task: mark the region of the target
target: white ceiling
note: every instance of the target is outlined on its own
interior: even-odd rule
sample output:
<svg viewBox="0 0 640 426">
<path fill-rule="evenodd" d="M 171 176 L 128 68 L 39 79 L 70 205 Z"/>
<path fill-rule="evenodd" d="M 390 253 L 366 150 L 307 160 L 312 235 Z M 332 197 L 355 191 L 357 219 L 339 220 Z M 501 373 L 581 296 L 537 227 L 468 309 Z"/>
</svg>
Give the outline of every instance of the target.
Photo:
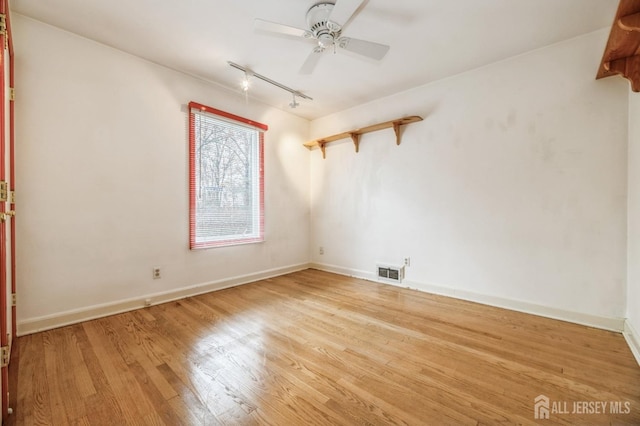
<svg viewBox="0 0 640 426">
<path fill-rule="evenodd" d="M 325 53 L 312 75 L 301 75 L 297 72 L 312 48 L 308 41 L 256 32 L 253 28 L 254 17 L 306 29 L 305 13 L 318 0 L 108 0 L 12 0 L 13 11 L 97 41 L 162 65 L 215 82 L 238 91 L 243 74 L 227 65 L 227 61 L 235 62 L 312 97 L 313 101 L 301 100 L 298 109 L 289 110 L 290 94 L 260 81 L 253 81 L 250 94 L 254 98 L 309 119 L 316 118 L 382 97 L 611 25 L 619 0 L 367 0 L 344 30 L 343 35 L 391 45 L 389 53 L 379 62 L 343 53 Z"/>
</svg>

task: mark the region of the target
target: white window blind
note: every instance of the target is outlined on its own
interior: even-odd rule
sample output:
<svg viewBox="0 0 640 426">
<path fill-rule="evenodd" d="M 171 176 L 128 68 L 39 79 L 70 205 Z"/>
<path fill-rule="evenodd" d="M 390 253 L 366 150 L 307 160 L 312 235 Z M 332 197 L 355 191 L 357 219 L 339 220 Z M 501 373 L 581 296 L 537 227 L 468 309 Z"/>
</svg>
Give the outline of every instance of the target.
<svg viewBox="0 0 640 426">
<path fill-rule="evenodd" d="M 264 241 L 264 184 L 263 161 L 263 135 L 268 126 L 192 102 L 190 106 L 190 245 L 192 249 L 241 244 Z"/>
</svg>

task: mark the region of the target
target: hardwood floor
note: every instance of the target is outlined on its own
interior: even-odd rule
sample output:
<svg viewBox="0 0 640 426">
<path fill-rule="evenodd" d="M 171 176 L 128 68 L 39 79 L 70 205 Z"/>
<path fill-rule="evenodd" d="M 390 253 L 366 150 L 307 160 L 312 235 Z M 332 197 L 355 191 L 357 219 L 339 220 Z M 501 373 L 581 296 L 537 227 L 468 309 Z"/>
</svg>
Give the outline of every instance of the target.
<svg viewBox="0 0 640 426">
<path fill-rule="evenodd" d="M 495 424 L 534 424 L 534 399 L 541 394 L 550 398 L 550 420 L 538 420 L 542 424 L 640 424 L 640 370 L 621 334 L 312 270 L 307 270 L 277 278 L 19 338 L 12 364 L 12 390 L 18 398 L 8 424 L 27 425 L 118 425 L 125 424 L 172 425 L 270 425 Z M 572 414 L 575 406 L 586 412 Z M 597 406 L 604 414 L 591 413 Z M 611 414 L 612 407 L 621 413 Z"/>
</svg>

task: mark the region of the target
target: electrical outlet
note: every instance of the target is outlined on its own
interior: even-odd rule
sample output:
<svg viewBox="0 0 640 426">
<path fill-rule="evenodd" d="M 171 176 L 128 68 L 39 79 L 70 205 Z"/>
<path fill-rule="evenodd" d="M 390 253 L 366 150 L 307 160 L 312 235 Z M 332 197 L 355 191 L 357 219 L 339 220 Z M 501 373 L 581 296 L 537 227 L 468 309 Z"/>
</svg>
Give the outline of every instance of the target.
<svg viewBox="0 0 640 426">
<path fill-rule="evenodd" d="M 153 279 L 160 279 L 161 277 L 161 269 L 158 267 L 154 267 L 152 270 L 152 275 Z"/>
<path fill-rule="evenodd" d="M 324 249 L 321 245 L 321 247 L 319 247 L 319 253 L 320 255 L 324 255 Z"/>
<path fill-rule="evenodd" d="M 406 257 L 405 259 L 404 257 L 404 265 L 408 267 L 411 266 L 411 259 L 410 257 Z"/>
</svg>

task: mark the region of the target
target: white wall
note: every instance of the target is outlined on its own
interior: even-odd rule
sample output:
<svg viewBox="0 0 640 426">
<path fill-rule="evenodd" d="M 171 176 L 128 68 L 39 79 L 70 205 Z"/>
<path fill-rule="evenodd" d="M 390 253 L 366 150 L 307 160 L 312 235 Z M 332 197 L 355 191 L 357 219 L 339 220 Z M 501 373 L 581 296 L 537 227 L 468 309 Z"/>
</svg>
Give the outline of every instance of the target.
<svg viewBox="0 0 640 426">
<path fill-rule="evenodd" d="M 638 312 L 640 263 L 631 261 L 636 245 L 629 234 L 629 286 L 626 290 L 627 83 L 621 79 L 593 80 L 608 31 L 600 31 L 311 122 L 275 109 L 243 99 L 235 93 L 14 14 L 18 96 L 17 107 L 18 224 L 19 328 L 25 332 L 121 307 L 139 306 L 148 295 L 189 293 L 192 286 L 210 283 L 209 289 L 306 265 L 309 260 L 359 275 L 371 274 L 377 261 L 401 262 L 405 256 L 413 260 L 406 277 L 411 284 L 430 285 L 605 318 L 629 317 L 638 330 Z M 188 251 L 187 146 L 187 104 L 190 99 L 269 124 L 266 140 L 266 243 L 200 251 Z M 309 153 L 300 146 L 304 140 L 415 113 L 424 116 L 426 121 L 404 127 L 402 145 L 396 148 L 392 130 L 364 135 L 358 155 L 349 141 L 329 146 L 326 161 L 316 151 Z M 632 123 L 630 153 L 635 152 L 640 132 Z M 163 279 L 151 280 L 151 267 L 162 267 Z M 630 197 L 639 180 L 633 181 L 636 168 L 630 168 Z M 640 200 L 629 198 L 629 212 L 630 218 Z M 632 99 L 632 114 L 640 108 Z"/>
<path fill-rule="evenodd" d="M 14 13 L 13 26 L 16 51 L 17 117 L 17 185 L 19 215 L 17 220 L 19 292 L 20 298 L 18 316 L 23 332 L 72 318 L 63 314 L 132 299 L 137 307 L 146 295 L 167 292 L 172 293 L 190 286 L 228 280 L 240 276 L 281 271 L 308 263 L 309 186 L 309 154 L 301 145 L 308 135 L 309 121 L 255 102 L 246 103 L 240 95 L 24 17 Z M 266 243 L 196 251 L 188 250 L 188 192 L 187 103 L 192 100 L 268 124 L 271 129 L 265 134 Z M 155 266 L 162 268 L 162 280 L 151 280 L 151 269 Z"/>
<path fill-rule="evenodd" d="M 629 166 L 628 211 L 628 264 L 627 305 L 626 309 L 628 322 L 634 331 L 638 340 L 636 344 L 640 345 L 640 309 L 640 119 L 640 94 L 630 92 L 629 99 L 629 155 L 628 162 Z M 640 350 L 640 346 L 636 350 Z"/>
<path fill-rule="evenodd" d="M 406 279 L 415 286 L 436 285 L 446 289 L 543 306 L 554 310 L 619 321 L 625 317 L 626 227 L 627 82 L 621 79 L 594 80 L 608 32 L 603 30 L 316 120 L 311 123 L 311 137 L 319 137 L 407 115 L 422 115 L 426 120 L 405 127 L 401 145 L 396 147 L 391 129 L 362 136 L 359 155 L 349 140 L 328 147 L 325 161 L 317 151 L 312 152 L 312 220 L 311 251 L 313 261 L 329 269 L 366 276 L 375 270 L 376 261 L 402 263 L 403 257 L 412 257 Z M 325 255 L 319 255 L 318 246 L 324 247 Z"/>
</svg>

